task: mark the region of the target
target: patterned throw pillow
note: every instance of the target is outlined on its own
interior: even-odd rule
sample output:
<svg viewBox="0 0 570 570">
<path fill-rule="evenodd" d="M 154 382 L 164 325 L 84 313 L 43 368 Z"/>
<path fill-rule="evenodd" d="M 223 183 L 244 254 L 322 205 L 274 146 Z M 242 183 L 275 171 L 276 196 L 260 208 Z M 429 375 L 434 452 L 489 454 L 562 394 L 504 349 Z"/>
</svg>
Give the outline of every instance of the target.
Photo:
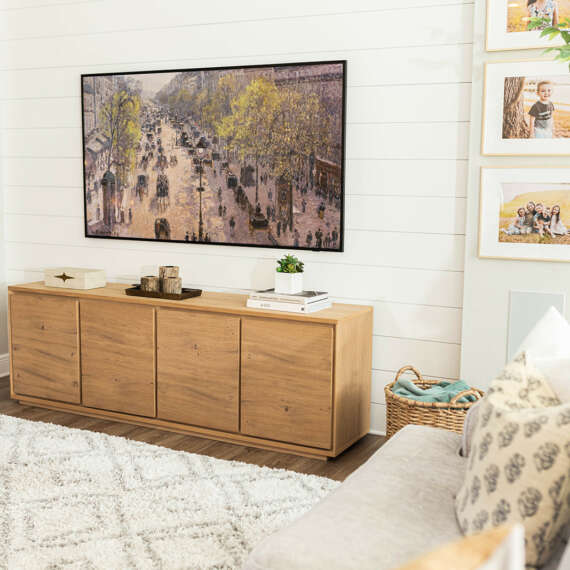
<svg viewBox="0 0 570 570">
<path fill-rule="evenodd" d="M 540 566 L 548 560 L 570 521 L 570 404 L 561 404 L 541 373 L 527 364 L 523 354 L 507 366 L 494 381 L 480 405 L 464 482 L 457 496 L 455 506 L 459 524 L 464 534 L 470 534 L 505 524 L 522 523 L 525 529 L 525 548 L 527 565 Z"/>
</svg>

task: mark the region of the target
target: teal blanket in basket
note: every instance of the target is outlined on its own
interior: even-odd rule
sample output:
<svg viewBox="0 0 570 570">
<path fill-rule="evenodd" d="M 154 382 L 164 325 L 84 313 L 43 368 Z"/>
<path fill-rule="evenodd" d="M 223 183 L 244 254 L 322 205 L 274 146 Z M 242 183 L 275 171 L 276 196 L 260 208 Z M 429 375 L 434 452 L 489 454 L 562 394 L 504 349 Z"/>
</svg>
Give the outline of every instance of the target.
<svg viewBox="0 0 570 570">
<path fill-rule="evenodd" d="M 471 389 L 464 381 L 460 380 L 454 382 L 442 381 L 437 384 L 425 389 L 416 386 L 412 380 L 400 377 L 392 389 L 395 394 L 403 397 L 423 402 L 450 402 L 453 397 L 459 393 Z M 462 403 L 471 402 L 476 400 L 475 396 L 471 395 L 467 395 L 460 398 L 458 402 Z"/>
</svg>

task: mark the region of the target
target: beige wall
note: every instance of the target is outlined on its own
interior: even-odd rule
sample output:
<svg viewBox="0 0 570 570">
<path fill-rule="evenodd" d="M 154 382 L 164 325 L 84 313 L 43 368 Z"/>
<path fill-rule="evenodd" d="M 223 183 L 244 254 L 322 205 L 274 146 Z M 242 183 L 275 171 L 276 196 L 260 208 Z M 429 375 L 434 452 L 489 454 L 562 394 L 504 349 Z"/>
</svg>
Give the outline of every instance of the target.
<svg viewBox="0 0 570 570">
<path fill-rule="evenodd" d="M 473 72 L 473 85 L 469 163 L 469 184 L 468 188 L 463 313 L 461 364 L 461 377 L 473 385 L 485 388 L 504 364 L 506 359 L 509 292 L 514 290 L 563 293 L 568 297 L 570 293 L 570 263 L 478 259 L 477 254 L 479 203 L 479 176 L 481 166 L 501 166 L 511 168 L 522 166 L 544 167 L 551 166 L 569 166 L 569 158 L 559 157 L 484 157 L 480 155 L 481 135 L 484 62 L 518 60 L 543 57 L 542 50 L 524 50 L 487 53 L 484 49 L 485 39 L 485 2 L 478 0 L 475 6 Z M 570 317 L 570 306 L 566 303 L 566 318 Z"/>
</svg>

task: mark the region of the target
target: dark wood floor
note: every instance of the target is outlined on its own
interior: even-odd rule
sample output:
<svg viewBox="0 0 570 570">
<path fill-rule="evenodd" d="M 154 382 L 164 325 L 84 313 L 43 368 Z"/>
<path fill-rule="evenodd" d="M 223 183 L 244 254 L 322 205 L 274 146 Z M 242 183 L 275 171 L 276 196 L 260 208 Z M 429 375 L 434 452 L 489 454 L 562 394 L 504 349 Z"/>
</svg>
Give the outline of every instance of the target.
<svg viewBox="0 0 570 570">
<path fill-rule="evenodd" d="M 0 378 L 0 413 L 35 421 L 40 421 L 112 435 L 121 436 L 134 440 L 227 460 L 234 460 L 258 465 L 291 470 L 301 473 L 318 475 L 341 481 L 367 460 L 385 442 L 382 436 L 367 435 L 335 459 L 326 462 L 283 453 L 261 450 L 249 447 L 221 442 L 185 435 L 176 434 L 151 428 L 140 427 L 118 422 L 98 419 L 22 405 L 10 399 L 9 392 L 9 377 Z"/>
</svg>

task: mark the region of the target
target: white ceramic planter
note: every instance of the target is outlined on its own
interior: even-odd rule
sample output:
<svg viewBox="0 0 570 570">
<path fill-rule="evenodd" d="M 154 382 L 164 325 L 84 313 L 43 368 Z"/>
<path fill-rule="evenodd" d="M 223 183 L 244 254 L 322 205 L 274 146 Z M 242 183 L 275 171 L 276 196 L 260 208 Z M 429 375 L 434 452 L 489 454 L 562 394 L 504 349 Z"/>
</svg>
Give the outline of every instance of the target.
<svg viewBox="0 0 570 570">
<path fill-rule="evenodd" d="M 303 273 L 285 273 L 275 272 L 275 292 L 283 294 L 295 294 L 303 291 Z"/>
</svg>

